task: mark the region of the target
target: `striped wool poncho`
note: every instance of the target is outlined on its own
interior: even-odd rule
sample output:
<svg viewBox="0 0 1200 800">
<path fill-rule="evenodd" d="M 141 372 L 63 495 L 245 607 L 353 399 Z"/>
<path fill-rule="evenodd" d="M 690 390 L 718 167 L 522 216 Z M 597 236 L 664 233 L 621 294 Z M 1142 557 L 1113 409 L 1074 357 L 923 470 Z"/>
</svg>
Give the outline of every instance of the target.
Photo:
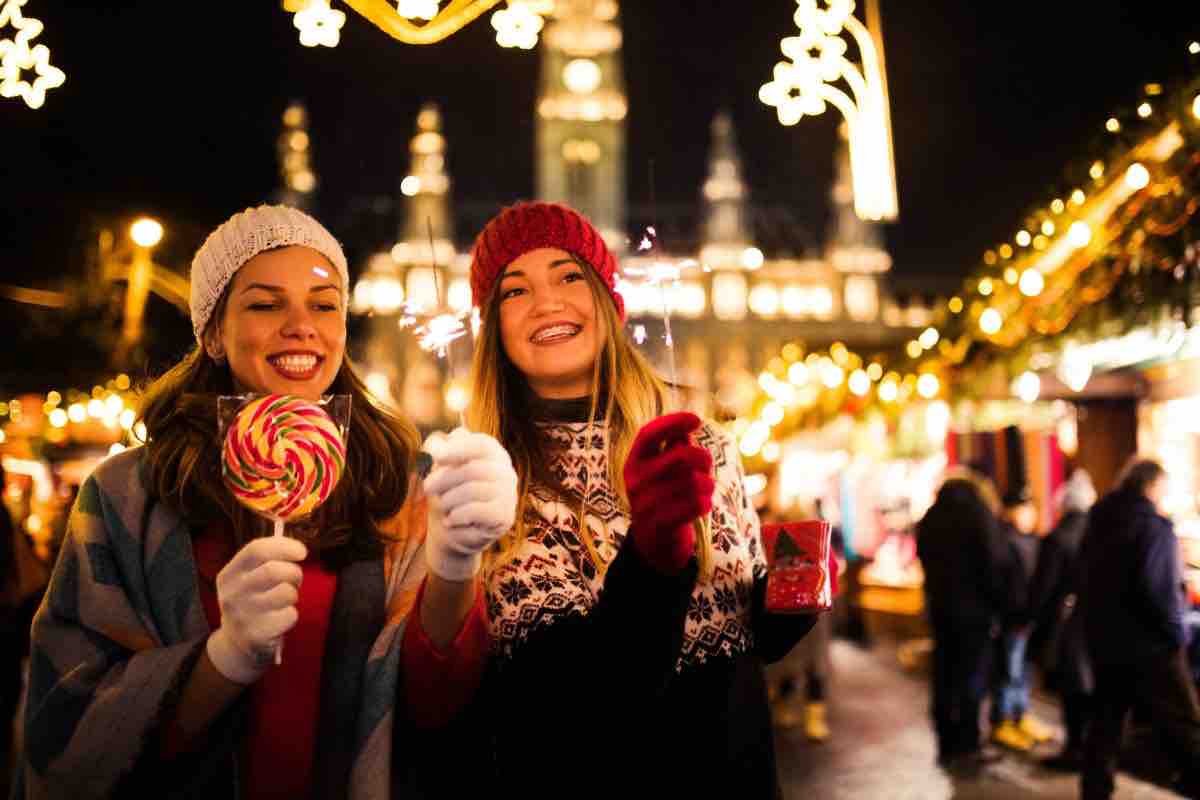
<svg viewBox="0 0 1200 800">
<path fill-rule="evenodd" d="M 168 763 L 159 754 L 160 733 L 211 631 L 200 601 L 190 525 L 165 505 L 149 497 L 142 481 L 140 447 L 114 456 L 101 463 L 82 486 L 47 594 L 34 620 L 23 758 L 17 765 L 15 798 L 87 798 L 147 796 L 190 797 L 237 797 L 240 791 L 239 736 L 245 720 L 246 693 L 211 727 L 205 749 Z M 383 798 L 396 796 L 406 765 L 416 758 L 421 739 L 395 709 L 401 681 L 400 641 L 425 570 L 423 501 L 410 492 L 408 504 L 385 526 L 398 538 L 381 559 L 352 562 L 338 571 L 322 676 L 312 797 Z"/>
</svg>

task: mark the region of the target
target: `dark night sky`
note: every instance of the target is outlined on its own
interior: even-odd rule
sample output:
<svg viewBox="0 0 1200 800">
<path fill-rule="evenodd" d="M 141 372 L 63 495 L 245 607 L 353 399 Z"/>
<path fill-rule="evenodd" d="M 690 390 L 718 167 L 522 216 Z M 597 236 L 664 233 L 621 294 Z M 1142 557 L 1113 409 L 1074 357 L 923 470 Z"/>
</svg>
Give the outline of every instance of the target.
<svg viewBox="0 0 1200 800">
<path fill-rule="evenodd" d="M 103 216 L 149 212 L 161 216 L 176 235 L 163 249 L 183 271 L 199 236 L 238 208 L 267 199 L 277 182 L 275 147 L 280 112 L 291 97 L 308 104 L 320 190 L 317 213 L 338 235 L 352 242 L 387 236 L 392 218 L 371 208 L 393 197 L 408 164 L 407 144 L 419 104 L 435 99 L 443 108 L 455 198 L 460 204 L 459 239 L 467 242 L 489 208 L 531 194 L 536 54 L 498 48 L 486 16 L 442 44 L 419 48 L 396 43 L 351 10 L 337 50 L 302 48 L 278 0 L 182 6 L 160 0 L 82 5 L 78 0 L 30 0 L 24 12 L 46 23 L 41 37 L 69 78 L 35 113 L 16 100 L 0 100 L 0 183 L 6 191 L 0 218 L 0 281 L 47 285 L 81 270 L 82 250 Z M 1186 43 L 1200 33 L 1200 14 L 1193 3 L 1078 2 L 1012 3 L 939 0 L 882 2 L 902 217 L 886 230 L 898 277 L 961 275 L 975 264 L 986 247 L 1011 236 L 1029 204 L 1047 197 L 1067 164 L 1098 136 L 1110 111 L 1132 105 L 1143 82 L 1180 75 L 1187 63 Z M 785 209 L 818 235 L 824 229 L 835 122 L 831 114 L 784 129 L 756 95 L 779 57 L 778 40 L 794 31 L 791 0 L 626 0 L 622 4 L 629 97 L 629 193 L 635 206 L 649 203 L 648 164 L 654 162 L 656 202 L 663 208 L 696 205 L 706 163 L 709 121 L 720 106 L 733 112 L 754 203 Z"/>
</svg>

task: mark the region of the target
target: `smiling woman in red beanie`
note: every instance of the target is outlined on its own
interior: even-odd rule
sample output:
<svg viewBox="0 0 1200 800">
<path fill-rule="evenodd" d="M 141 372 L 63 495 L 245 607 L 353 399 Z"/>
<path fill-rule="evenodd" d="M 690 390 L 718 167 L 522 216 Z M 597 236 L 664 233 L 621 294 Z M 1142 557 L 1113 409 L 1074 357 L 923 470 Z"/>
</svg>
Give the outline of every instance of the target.
<svg viewBox="0 0 1200 800">
<path fill-rule="evenodd" d="M 731 436 L 691 413 L 667 413 L 665 386 L 624 335 L 624 302 L 615 287 L 616 261 L 592 223 L 567 206 L 540 202 L 514 204 L 490 221 L 476 240 L 471 269 L 472 298 L 483 314 L 474 360 L 470 429 L 498 438 L 510 454 L 519 479 L 516 527 L 486 554 L 483 574 L 494 653 L 476 705 L 487 721 L 490 770 L 480 788 L 529 796 L 607 796 L 632 789 L 639 796 L 711 796 L 725 787 L 740 797 L 775 797 L 778 787 L 762 664 L 777 659 L 811 628 L 812 617 L 764 613 L 765 564 L 757 516 L 745 493 L 743 471 Z"/>
</svg>

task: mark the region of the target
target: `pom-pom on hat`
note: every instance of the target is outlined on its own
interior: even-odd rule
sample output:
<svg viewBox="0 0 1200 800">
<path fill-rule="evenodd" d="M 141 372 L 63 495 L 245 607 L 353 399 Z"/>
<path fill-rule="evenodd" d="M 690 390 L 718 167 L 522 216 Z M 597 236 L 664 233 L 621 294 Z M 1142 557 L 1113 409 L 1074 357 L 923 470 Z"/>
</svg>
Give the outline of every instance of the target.
<svg viewBox="0 0 1200 800">
<path fill-rule="evenodd" d="M 521 202 L 506 208 L 490 220 L 478 236 L 473 250 L 470 277 L 473 304 L 482 310 L 504 269 L 523 254 L 539 248 L 558 248 L 586 262 L 601 279 L 612 299 L 621 320 L 625 319 L 624 300 L 615 287 L 616 261 L 599 232 L 583 215 L 562 204 L 543 202 Z"/>
<path fill-rule="evenodd" d="M 339 243 L 327 229 L 309 215 L 297 209 L 281 205 L 261 205 L 235 214 L 211 233 L 193 258 L 190 276 L 190 310 L 194 333 L 198 342 L 202 342 L 203 333 L 220 297 L 238 269 L 253 257 L 264 251 L 287 246 L 302 246 L 310 248 L 325 256 L 339 273 L 343 301 L 348 297 L 349 277 L 346 257 Z M 346 303 L 342 302 L 343 314 L 346 314 Z"/>
</svg>

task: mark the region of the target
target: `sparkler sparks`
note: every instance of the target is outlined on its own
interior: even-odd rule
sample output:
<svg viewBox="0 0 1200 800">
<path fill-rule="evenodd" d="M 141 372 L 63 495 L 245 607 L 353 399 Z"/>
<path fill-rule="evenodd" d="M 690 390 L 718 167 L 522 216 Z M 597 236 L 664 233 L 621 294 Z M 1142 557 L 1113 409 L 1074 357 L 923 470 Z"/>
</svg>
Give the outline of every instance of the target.
<svg viewBox="0 0 1200 800">
<path fill-rule="evenodd" d="M 427 310 L 419 306 L 406 305 L 399 321 L 400 328 L 411 328 L 420 347 L 427 352 L 434 352 L 440 358 L 445 358 L 452 342 L 468 333 L 470 329 L 465 321 L 470 316 L 469 312 L 462 312 L 444 309 Z"/>
</svg>

